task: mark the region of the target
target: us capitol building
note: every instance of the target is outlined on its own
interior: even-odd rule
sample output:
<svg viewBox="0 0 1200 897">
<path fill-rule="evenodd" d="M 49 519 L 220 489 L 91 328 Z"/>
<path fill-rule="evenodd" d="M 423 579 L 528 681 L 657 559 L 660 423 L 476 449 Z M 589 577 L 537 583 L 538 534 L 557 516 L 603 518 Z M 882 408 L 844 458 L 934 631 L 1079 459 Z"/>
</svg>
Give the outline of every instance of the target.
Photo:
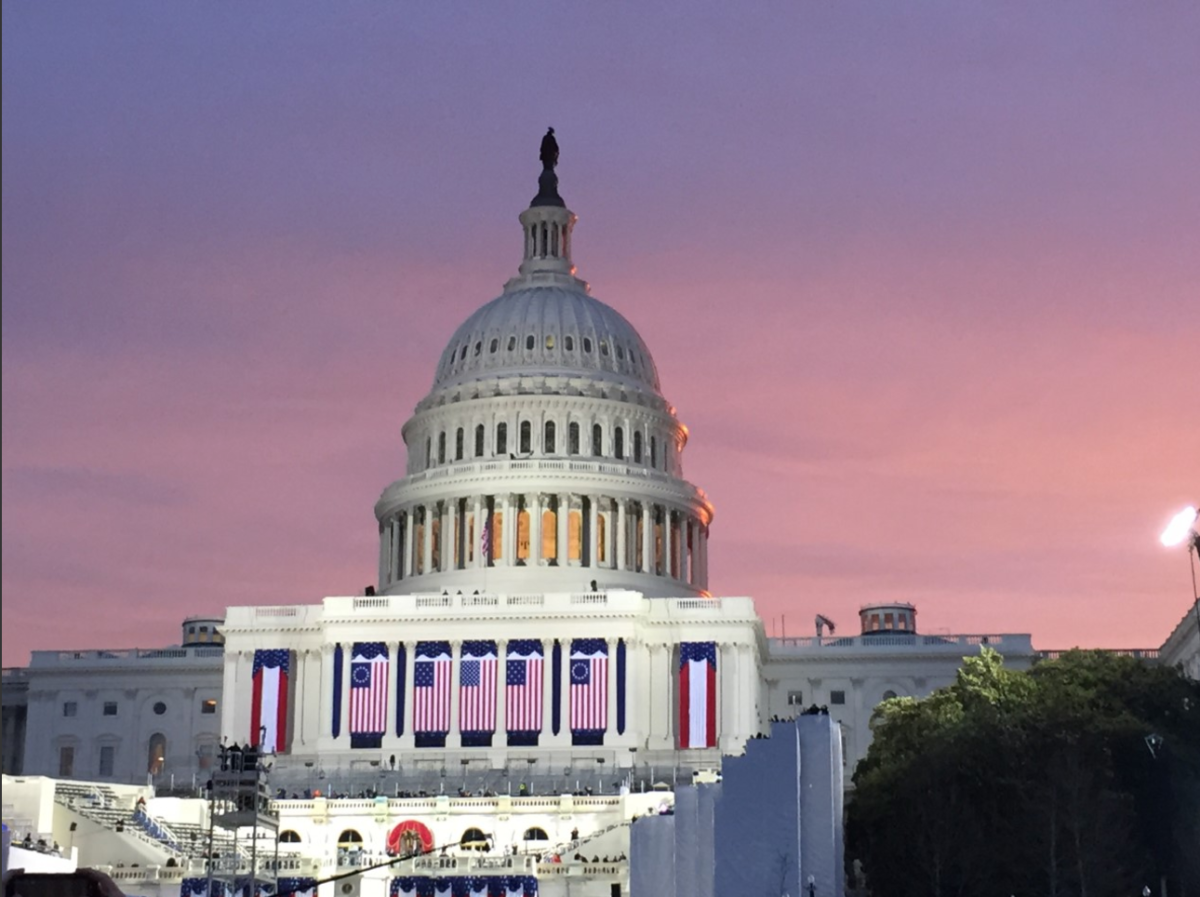
<svg viewBox="0 0 1200 897">
<path fill-rule="evenodd" d="M 1018 669 L 1035 660 L 1029 634 L 922 635 L 911 604 L 866 604 L 856 634 L 826 633 L 824 617 L 811 637 L 769 638 L 750 598 L 714 596 L 709 589 L 708 547 L 715 507 L 683 471 L 688 432 L 663 392 L 651 351 L 627 318 L 592 295 L 572 261 L 576 217 L 559 196 L 553 135 L 548 135 L 537 196 L 519 216 L 524 250 L 517 275 L 455 330 L 440 357 L 430 389 L 403 427 L 407 466 L 374 504 L 379 540 L 377 584 L 358 595 L 325 598 L 320 604 L 232 607 L 223 616 L 185 620 L 181 647 L 147 650 L 35 651 L 29 668 L 4 671 L 5 821 L 19 833 L 23 824 L 81 855 L 103 848 L 130 894 L 199 892 L 195 862 L 210 853 L 208 801 L 195 799 L 216 769 L 219 745 L 253 745 L 269 756 L 270 844 L 256 850 L 307 882 L 386 860 L 401 835 L 424 844 L 452 875 L 485 875 L 487 859 L 514 854 L 520 872 L 547 893 L 610 894 L 627 885 L 628 822 L 632 817 L 669 811 L 678 785 L 718 778 L 724 757 L 740 754 L 776 720 L 822 704 L 839 731 L 847 774 L 867 750 L 871 711 L 885 697 L 925 694 L 952 681 L 962 658 L 989 644 Z M 391 877 L 441 874 L 427 865 L 342 880 L 371 897 L 417 892 Z M 121 833 L 114 826 L 132 809 L 151 821 Z M 28 812 L 21 788 L 42 794 Z"/>
</svg>

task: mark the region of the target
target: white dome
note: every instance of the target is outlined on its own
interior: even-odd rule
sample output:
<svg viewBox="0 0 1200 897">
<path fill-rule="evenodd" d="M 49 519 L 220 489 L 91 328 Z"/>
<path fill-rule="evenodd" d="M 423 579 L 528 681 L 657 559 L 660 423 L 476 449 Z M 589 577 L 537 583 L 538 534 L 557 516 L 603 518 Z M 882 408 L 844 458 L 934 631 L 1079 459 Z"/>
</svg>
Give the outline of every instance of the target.
<svg viewBox="0 0 1200 897">
<path fill-rule="evenodd" d="M 633 326 L 617 311 L 579 290 L 556 286 L 528 286 L 509 291 L 478 309 L 455 332 L 442 355 L 435 376 L 434 389 L 486 377 L 579 374 L 623 379 L 659 392 L 658 373 L 648 348 Z"/>
</svg>

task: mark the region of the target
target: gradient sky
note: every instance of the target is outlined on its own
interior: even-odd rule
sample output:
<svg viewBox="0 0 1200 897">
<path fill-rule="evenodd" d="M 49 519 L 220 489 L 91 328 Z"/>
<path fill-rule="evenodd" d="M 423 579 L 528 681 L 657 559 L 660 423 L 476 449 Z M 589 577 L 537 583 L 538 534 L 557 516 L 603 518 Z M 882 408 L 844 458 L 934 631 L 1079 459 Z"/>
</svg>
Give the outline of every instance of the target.
<svg viewBox="0 0 1200 897">
<path fill-rule="evenodd" d="M 561 138 L 560 190 L 578 216 L 574 258 L 595 294 L 630 318 L 654 353 L 666 394 L 692 432 L 684 470 L 716 503 L 710 562 L 714 593 L 754 596 L 763 617 L 808 635 L 818 611 L 853 633 L 859 604 L 888 598 L 916 602 L 924 631 L 1031 632 L 1038 647 L 1159 645 L 1191 605 L 1186 555 L 1160 548 L 1155 536 L 1179 506 L 1200 501 L 1200 102 L 1200 6 L 1193 2 L 509 4 L 18 2 L 3 3 L 3 664 L 24 664 L 30 649 L 156 646 L 178 641 L 181 617 L 241 604 L 304 603 L 359 591 L 376 573 L 375 498 L 404 469 L 400 426 L 431 385 L 435 362 L 456 325 L 515 273 L 522 247 L 517 215 L 536 191 L 538 141 L 549 124 Z"/>
</svg>

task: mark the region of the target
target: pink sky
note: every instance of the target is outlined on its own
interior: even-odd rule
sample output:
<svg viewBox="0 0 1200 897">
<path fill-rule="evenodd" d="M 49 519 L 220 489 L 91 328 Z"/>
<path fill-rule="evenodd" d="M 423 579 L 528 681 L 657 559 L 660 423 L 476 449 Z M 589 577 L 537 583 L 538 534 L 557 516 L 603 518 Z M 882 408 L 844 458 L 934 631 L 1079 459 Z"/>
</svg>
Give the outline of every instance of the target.
<svg viewBox="0 0 1200 897">
<path fill-rule="evenodd" d="M 888 598 L 915 602 L 925 631 L 1032 632 L 1036 646 L 1158 647 L 1191 605 L 1186 555 L 1161 549 L 1155 536 L 1177 508 L 1200 501 L 1200 407 L 1195 390 L 1200 328 L 1200 117 L 1193 93 L 1200 80 L 1200 11 L 1192 3 L 1088 4 L 807 4 L 747 15 L 726 4 L 590 9 L 439 5 L 436 10 L 257 3 L 253 8 L 8 4 L 3 12 L 3 662 L 11 667 L 39 648 L 160 646 L 177 640 L 180 619 L 238 604 L 304 603 L 358 591 L 376 575 L 375 498 L 404 469 L 400 426 L 430 386 L 436 360 L 456 325 L 514 274 L 521 248 L 516 216 L 535 192 L 539 135 L 552 123 L 562 143 L 561 192 L 580 219 L 574 249 L 580 275 L 637 327 L 655 355 L 665 393 L 691 431 L 684 470 L 716 503 L 710 564 L 716 594 L 754 596 L 763 618 L 807 635 L 818 611 L 852 633 L 859 604 Z"/>
</svg>

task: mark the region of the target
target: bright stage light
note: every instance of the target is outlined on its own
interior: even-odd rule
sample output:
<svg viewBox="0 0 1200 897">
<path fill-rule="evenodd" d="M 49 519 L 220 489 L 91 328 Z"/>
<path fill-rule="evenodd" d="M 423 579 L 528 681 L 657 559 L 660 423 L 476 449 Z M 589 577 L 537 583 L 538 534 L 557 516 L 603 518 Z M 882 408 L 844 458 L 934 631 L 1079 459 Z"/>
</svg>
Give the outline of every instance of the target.
<svg viewBox="0 0 1200 897">
<path fill-rule="evenodd" d="M 1175 515 L 1160 536 L 1160 540 L 1163 545 L 1169 547 L 1179 545 L 1187 539 L 1191 532 L 1191 528 L 1198 515 L 1197 507 L 1189 506 Z"/>
</svg>

